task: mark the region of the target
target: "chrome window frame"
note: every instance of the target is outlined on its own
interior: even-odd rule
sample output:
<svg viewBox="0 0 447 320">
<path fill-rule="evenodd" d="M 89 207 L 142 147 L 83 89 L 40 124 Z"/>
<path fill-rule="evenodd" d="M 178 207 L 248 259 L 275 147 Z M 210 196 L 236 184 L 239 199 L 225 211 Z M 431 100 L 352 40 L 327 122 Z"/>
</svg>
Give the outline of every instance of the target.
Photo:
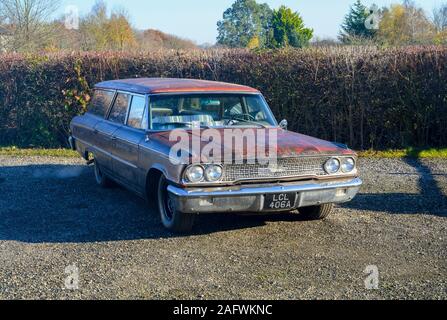
<svg viewBox="0 0 447 320">
<path fill-rule="evenodd" d="M 115 95 L 112 103 L 109 109 L 109 111 L 106 118 L 104 119 L 106 120 L 117 125 L 122 125 L 126 126 L 130 109 L 130 105 L 132 100 L 132 97 L 133 93 L 126 91 L 119 90 L 115 90 Z M 118 94 L 123 94 L 128 95 L 131 97 L 130 98 L 127 105 L 126 113 L 124 123 L 120 123 L 110 120 L 110 115 L 113 108 L 115 104 Z"/>
<path fill-rule="evenodd" d="M 143 112 L 140 124 L 143 125 L 144 115 L 145 114 L 148 107 L 147 101 L 146 97 L 147 95 L 132 93 L 128 92 L 129 95 L 131 95 L 131 98 L 129 102 L 126 114 L 126 120 L 124 124 L 124 126 L 128 127 L 129 128 L 142 131 L 146 131 L 146 129 L 144 128 L 136 128 L 128 125 L 128 122 L 132 104 L 134 97 L 139 97 L 144 99 L 145 101 L 144 109 Z"/>
</svg>

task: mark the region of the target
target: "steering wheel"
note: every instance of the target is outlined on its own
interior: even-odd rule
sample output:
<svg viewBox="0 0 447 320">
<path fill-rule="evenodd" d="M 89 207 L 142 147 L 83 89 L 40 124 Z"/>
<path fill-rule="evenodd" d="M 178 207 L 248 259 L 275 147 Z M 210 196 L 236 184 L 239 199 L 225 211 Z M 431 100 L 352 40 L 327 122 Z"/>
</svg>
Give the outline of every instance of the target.
<svg viewBox="0 0 447 320">
<path fill-rule="evenodd" d="M 229 120 L 238 120 L 245 121 L 248 120 L 244 117 L 246 117 L 251 121 L 256 121 L 256 118 L 253 116 L 247 113 L 245 114 L 239 114 L 231 115 L 231 119 Z"/>
</svg>

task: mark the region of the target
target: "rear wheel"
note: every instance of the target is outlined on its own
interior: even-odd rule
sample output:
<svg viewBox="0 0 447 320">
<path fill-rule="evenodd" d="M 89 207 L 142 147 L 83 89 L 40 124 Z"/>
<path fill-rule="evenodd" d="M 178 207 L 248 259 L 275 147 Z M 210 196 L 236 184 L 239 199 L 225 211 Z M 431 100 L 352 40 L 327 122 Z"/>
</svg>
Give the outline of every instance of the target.
<svg viewBox="0 0 447 320">
<path fill-rule="evenodd" d="M 94 161 L 94 167 L 95 179 L 98 185 L 104 188 L 108 188 L 112 186 L 113 186 L 113 181 L 104 174 L 99 163 L 98 163 L 96 159 Z"/>
<path fill-rule="evenodd" d="M 331 213 L 333 209 L 333 204 L 322 204 L 322 205 L 307 207 L 303 207 L 298 209 L 300 213 L 305 219 L 310 220 L 320 220 L 324 219 L 331 214 Z"/>
<path fill-rule="evenodd" d="M 167 191 L 168 183 L 165 177 L 161 175 L 158 182 L 157 195 L 158 209 L 160 216 L 161 221 L 164 227 L 171 231 L 180 233 L 187 232 L 191 231 L 194 223 L 195 218 L 195 214 L 189 214 L 180 212 L 176 210 L 175 203 L 169 196 L 169 192 Z"/>
</svg>

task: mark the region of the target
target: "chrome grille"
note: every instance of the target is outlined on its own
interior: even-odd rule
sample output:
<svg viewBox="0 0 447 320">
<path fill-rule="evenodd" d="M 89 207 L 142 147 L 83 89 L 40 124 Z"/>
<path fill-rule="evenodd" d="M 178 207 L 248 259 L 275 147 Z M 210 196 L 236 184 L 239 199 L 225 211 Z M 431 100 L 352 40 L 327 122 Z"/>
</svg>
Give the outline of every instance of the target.
<svg viewBox="0 0 447 320">
<path fill-rule="evenodd" d="M 324 163 L 331 157 L 299 157 L 293 158 L 278 159 L 276 165 L 269 164 L 249 163 L 224 165 L 224 171 L 223 182 L 229 182 L 250 179 L 267 179 L 314 175 L 321 176 L 327 175 L 324 169 Z"/>
</svg>

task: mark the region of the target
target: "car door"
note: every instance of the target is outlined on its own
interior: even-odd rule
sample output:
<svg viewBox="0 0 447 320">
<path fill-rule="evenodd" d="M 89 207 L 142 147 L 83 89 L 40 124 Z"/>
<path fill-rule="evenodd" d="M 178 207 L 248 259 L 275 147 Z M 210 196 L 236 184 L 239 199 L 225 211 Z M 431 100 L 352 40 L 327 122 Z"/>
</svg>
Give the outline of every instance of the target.
<svg viewBox="0 0 447 320">
<path fill-rule="evenodd" d="M 92 147 L 96 147 L 96 136 L 94 132 L 95 127 L 98 123 L 103 121 L 107 113 L 115 95 L 115 91 L 104 90 L 100 89 L 96 89 L 94 93 L 85 115 L 76 117 L 76 121 L 72 122 L 73 126 L 71 128 L 72 132 L 72 136 L 76 139 L 87 145 Z"/>
<path fill-rule="evenodd" d="M 143 176 L 138 166 L 139 160 L 139 144 L 145 137 L 145 132 L 147 128 L 147 122 L 144 118 L 146 107 L 146 96 L 132 95 L 129 101 L 129 109 L 125 125 L 119 128 L 114 134 L 113 170 L 125 184 L 136 190 L 140 189 L 141 185 L 140 177 Z"/>
<path fill-rule="evenodd" d="M 113 162 L 112 160 L 114 156 L 115 133 L 120 127 L 124 125 L 127 113 L 128 104 L 130 100 L 130 96 L 122 93 L 117 93 L 107 119 L 99 123 L 95 127 L 95 131 L 98 138 L 97 141 L 98 148 L 100 148 L 105 156 L 97 160 L 102 167 L 114 175 L 113 168 Z"/>
<path fill-rule="evenodd" d="M 110 107 L 113 102 L 115 95 L 115 91 L 103 90 L 96 90 L 92 102 L 91 108 L 89 108 L 89 113 L 97 114 L 99 116 L 92 127 L 92 132 L 89 133 L 92 147 L 96 161 L 105 169 L 111 169 L 111 137 L 113 133 L 117 128 L 116 126 L 107 124 L 109 123 L 105 118 Z"/>
</svg>

